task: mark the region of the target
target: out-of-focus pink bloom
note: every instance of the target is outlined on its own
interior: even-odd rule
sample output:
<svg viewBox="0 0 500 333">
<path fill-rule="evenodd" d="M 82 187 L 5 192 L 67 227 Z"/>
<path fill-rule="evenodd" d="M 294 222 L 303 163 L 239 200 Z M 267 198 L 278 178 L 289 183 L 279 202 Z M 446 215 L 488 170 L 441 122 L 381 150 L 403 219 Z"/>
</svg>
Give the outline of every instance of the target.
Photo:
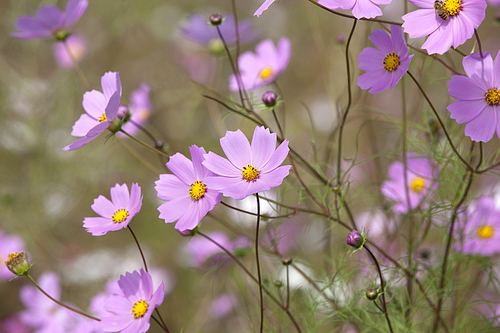
<svg viewBox="0 0 500 333">
<path fill-rule="evenodd" d="M 10 253 L 17 253 L 26 250 L 24 242 L 22 238 L 16 235 L 10 235 L 4 234 L 2 230 L 0 230 L 0 280 L 8 280 L 14 277 L 13 272 L 9 271 L 5 264 L 8 258 Z"/>
<path fill-rule="evenodd" d="M 293 249 L 297 247 L 298 242 L 303 229 L 302 227 L 296 224 L 291 221 L 285 221 L 277 226 L 269 225 L 261 233 L 261 243 L 282 256 L 288 255 Z"/>
<path fill-rule="evenodd" d="M 72 34 L 66 38 L 65 42 L 61 41 L 56 42 L 53 46 L 54 56 L 59 66 L 66 69 L 70 69 L 74 67 L 73 60 L 66 47 L 63 43 L 66 43 L 76 61 L 76 62 L 80 62 L 86 56 L 87 52 L 87 44 L 85 40 L 81 35 L 77 34 Z"/>
<path fill-rule="evenodd" d="M 32 331 L 29 327 L 20 321 L 18 317 L 8 317 L 6 318 L 0 322 L 0 332 L 11 333 L 31 333 Z"/>
<path fill-rule="evenodd" d="M 149 96 L 151 88 L 147 84 L 141 83 L 139 88 L 135 90 L 131 93 L 130 100 L 130 104 L 125 109 L 125 113 L 122 117 L 124 121 L 122 128 L 124 131 L 133 136 L 137 134 L 140 130 L 138 126 L 144 126 L 148 121 L 151 115 L 153 110 L 150 100 Z M 128 136 L 123 133 L 119 132 L 116 135 L 121 138 L 128 138 Z"/>
<path fill-rule="evenodd" d="M 391 0 L 319 0 L 318 3 L 328 8 L 333 10 L 342 9 L 347 10 L 352 9 L 352 15 L 358 19 L 363 18 L 374 18 L 383 14 L 379 6 L 384 5 L 391 3 Z"/>
<path fill-rule="evenodd" d="M 198 236 L 199 237 L 194 237 L 189 240 L 185 247 L 185 252 L 188 253 L 195 267 L 200 267 L 208 265 L 212 265 L 220 261 L 221 259 L 226 258 L 225 252 L 218 246 L 206 238 Z M 227 235 L 219 231 L 215 231 L 207 234 L 207 236 L 231 252 L 234 248 L 234 245 Z"/>
<path fill-rule="evenodd" d="M 52 35 L 59 39 L 65 39 L 68 35 L 67 30 L 83 15 L 88 5 L 88 0 L 70 0 L 66 6 L 65 12 L 63 12 L 57 7 L 53 5 L 44 6 L 39 9 L 34 17 L 28 15 L 20 17 L 15 24 L 15 28 L 19 31 L 17 32 L 11 33 L 12 36 L 23 39 L 33 39 L 44 38 Z"/>
<path fill-rule="evenodd" d="M 210 306 L 211 310 L 210 310 L 212 318 L 221 318 L 227 315 L 234 309 L 237 304 L 237 299 L 233 294 L 225 293 L 220 295 L 214 300 L 212 302 Z"/>
</svg>

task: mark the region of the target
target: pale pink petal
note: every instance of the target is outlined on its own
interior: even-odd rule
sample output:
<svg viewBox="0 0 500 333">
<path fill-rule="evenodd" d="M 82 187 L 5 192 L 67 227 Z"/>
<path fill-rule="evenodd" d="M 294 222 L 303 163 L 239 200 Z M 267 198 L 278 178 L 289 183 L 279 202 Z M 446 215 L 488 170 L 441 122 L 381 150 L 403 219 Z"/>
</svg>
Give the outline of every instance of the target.
<svg viewBox="0 0 500 333">
<path fill-rule="evenodd" d="M 70 26 L 74 24 L 75 22 L 79 20 L 84 13 L 88 5 L 88 0 L 71 0 L 67 3 L 65 11 L 66 16 L 65 19 L 65 24 L 66 26 Z"/>
<path fill-rule="evenodd" d="M 458 75 L 454 75 L 448 83 L 449 88 L 447 93 L 452 97 L 459 100 L 480 100 L 485 101 L 485 90 L 481 87 L 477 81 L 467 77 Z"/>
<path fill-rule="evenodd" d="M 205 167 L 214 173 L 221 176 L 232 177 L 242 177 L 242 167 L 237 167 L 233 165 L 230 161 L 212 152 L 207 153 L 209 154 L 204 155 L 205 159 L 202 163 Z"/>
<path fill-rule="evenodd" d="M 419 38 L 427 36 L 431 34 L 438 29 L 439 25 L 439 21 L 436 17 L 435 9 L 431 7 L 433 9 L 419 9 L 415 11 L 409 13 L 403 16 L 402 18 L 404 22 L 402 26 L 405 32 L 412 38 Z"/>
<path fill-rule="evenodd" d="M 485 108 L 487 104 L 484 99 L 482 100 L 460 100 L 453 103 L 448 106 L 448 110 L 451 112 L 450 118 L 455 119 L 458 124 L 466 123 L 471 121 L 477 117 Z"/>
<path fill-rule="evenodd" d="M 288 140 L 284 140 L 280 145 L 274 152 L 272 156 L 270 158 L 265 165 L 262 166 L 262 170 L 263 172 L 267 172 L 268 170 L 272 170 L 276 168 L 283 163 L 286 158 L 288 155 L 289 151 L 288 144 Z"/>
<path fill-rule="evenodd" d="M 266 164 L 273 154 L 276 148 L 276 142 L 277 138 L 275 133 L 270 133 L 269 129 L 265 129 L 264 127 L 256 127 L 252 138 L 251 149 L 251 157 L 252 155 L 251 165 L 260 170 L 262 166 Z"/>
<path fill-rule="evenodd" d="M 185 184 L 191 184 L 198 180 L 195 176 L 192 162 L 186 157 L 180 153 L 176 153 L 175 155 L 171 156 L 169 162 L 165 165 Z"/>
<path fill-rule="evenodd" d="M 249 142 L 245 135 L 239 129 L 234 132 L 228 131 L 224 137 L 220 139 L 221 147 L 230 162 L 238 168 L 241 168 L 251 163 L 251 147 Z"/>
<path fill-rule="evenodd" d="M 173 200 L 182 197 L 189 197 L 189 192 L 190 186 L 187 184 L 179 180 L 179 178 L 173 175 L 167 174 L 161 174 L 159 180 L 155 182 L 156 185 L 155 190 L 156 188 L 158 198 L 167 201 Z"/>
<path fill-rule="evenodd" d="M 110 218 L 111 218 L 114 213 L 117 209 L 117 208 L 110 200 L 105 197 L 101 195 L 98 198 L 94 199 L 94 201 L 93 205 L 91 205 L 92 210 L 99 215 L 103 217 Z"/>
<path fill-rule="evenodd" d="M 259 17 L 262 13 L 263 11 L 267 10 L 272 3 L 274 3 L 275 0 L 266 0 L 255 12 L 253 15 Z"/>
<path fill-rule="evenodd" d="M 472 141 L 481 142 L 486 142 L 490 141 L 495 133 L 497 125 L 497 115 L 495 112 L 491 112 L 490 108 L 485 108 L 477 117 L 466 125 L 465 130 L 465 135 L 470 137 Z"/>
<path fill-rule="evenodd" d="M 98 123 L 95 119 L 90 117 L 89 115 L 84 113 L 81 116 L 75 123 L 72 128 L 71 136 L 81 137 L 85 136 L 90 130 L 98 124 Z"/>
<path fill-rule="evenodd" d="M 117 184 L 115 186 L 110 189 L 111 199 L 114 205 L 118 208 L 128 208 L 129 202 L 129 193 L 127 185 L 125 184 L 121 185 Z"/>
<path fill-rule="evenodd" d="M 352 12 L 353 16 L 359 19 L 364 17 L 367 18 L 374 18 L 383 14 L 382 11 L 378 5 L 371 2 L 372 1 L 366 0 L 357 0 L 356 3 L 352 9 Z"/>
<path fill-rule="evenodd" d="M 104 114 L 107 106 L 107 101 L 102 93 L 96 90 L 89 91 L 84 94 L 82 104 L 84 109 L 89 115 L 97 120 L 99 118 Z"/>
</svg>

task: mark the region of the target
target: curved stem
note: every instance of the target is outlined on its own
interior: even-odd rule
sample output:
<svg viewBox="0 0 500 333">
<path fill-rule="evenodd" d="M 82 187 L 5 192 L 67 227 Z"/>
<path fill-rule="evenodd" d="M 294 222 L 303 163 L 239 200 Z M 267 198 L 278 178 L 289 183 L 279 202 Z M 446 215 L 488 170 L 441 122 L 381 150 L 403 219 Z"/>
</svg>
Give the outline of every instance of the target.
<svg viewBox="0 0 500 333">
<path fill-rule="evenodd" d="M 77 73 L 77 74 L 84 85 L 86 89 L 90 89 L 90 85 L 84 74 L 81 69 L 73 53 L 68 44 L 66 39 L 62 41 L 66 49 L 72 60 L 74 68 Z"/>
<path fill-rule="evenodd" d="M 145 271 L 148 272 L 148 270 L 146 260 L 140 245 L 135 235 L 130 226 L 129 224 L 127 227 L 127 228 L 131 233 L 138 248 L 144 265 Z"/>
<path fill-rule="evenodd" d="M 478 45 L 479 51 L 481 57 L 484 57 L 483 54 L 481 42 L 478 34 L 477 29 L 475 29 L 474 32 Z"/>
<path fill-rule="evenodd" d="M 259 286 L 260 306 L 260 333 L 264 332 L 263 331 L 264 313 L 263 295 L 262 286 L 262 281 L 260 267 L 259 254 L 258 249 L 259 251 L 259 238 L 260 216 L 260 202 L 258 193 L 256 193 L 257 207 L 257 221 L 256 225 L 255 244 L 256 265 L 257 269 L 258 282 Z"/>
<path fill-rule="evenodd" d="M 120 129 L 120 132 L 124 133 L 126 135 L 130 138 L 147 148 L 165 157 L 169 158 L 169 155 L 165 154 L 165 153 L 149 145 L 138 139 L 126 132 L 122 129 Z"/>
</svg>

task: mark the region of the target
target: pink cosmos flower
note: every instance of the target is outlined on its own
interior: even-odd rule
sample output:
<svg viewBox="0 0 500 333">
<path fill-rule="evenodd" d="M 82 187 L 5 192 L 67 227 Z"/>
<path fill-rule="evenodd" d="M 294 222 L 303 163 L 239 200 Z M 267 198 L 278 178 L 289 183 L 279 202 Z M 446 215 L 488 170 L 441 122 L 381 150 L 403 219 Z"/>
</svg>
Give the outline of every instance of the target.
<svg viewBox="0 0 500 333">
<path fill-rule="evenodd" d="M 91 207 L 94 212 L 102 217 L 86 217 L 83 222 L 83 226 L 94 236 L 100 236 L 105 234 L 110 231 L 115 231 L 126 227 L 130 223 L 132 219 L 141 209 L 143 197 L 141 194 L 141 189 L 137 183 L 132 183 L 130 195 L 126 184 L 121 185 L 117 184 L 110 189 L 111 201 L 102 195 L 95 199 L 94 203 Z"/>
<path fill-rule="evenodd" d="M 403 163 L 398 161 L 391 164 L 388 174 L 390 179 L 383 182 L 381 189 L 382 194 L 388 199 L 396 202 L 392 209 L 398 213 L 408 213 L 410 209 L 413 209 L 421 205 L 425 198 L 430 195 L 427 193 L 437 188 L 438 184 L 438 171 L 432 159 L 418 157 L 413 153 L 408 153 L 407 158 L 407 167 L 406 174 L 407 182 L 405 185 L 405 172 Z M 406 194 L 408 191 L 408 198 Z"/>
<path fill-rule="evenodd" d="M 214 176 L 214 174 L 202 165 L 203 155 L 206 153 L 204 149 L 194 145 L 189 148 L 192 160 L 192 162 L 182 154 L 178 153 L 172 156 L 166 165 L 174 174 L 161 174 L 159 179 L 156 183 L 157 197 L 167 202 L 157 207 L 160 212 L 159 217 L 163 219 L 168 223 L 177 221 L 175 229 L 181 231 L 194 229 L 205 215 L 215 207 L 221 200 L 221 194 L 210 186 L 206 184 L 205 180 L 210 176 Z"/>
<path fill-rule="evenodd" d="M 154 309 L 162 304 L 164 298 L 163 285 L 162 281 L 154 292 L 152 277 L 141 268 L 140 272 L 135 271 L 131 273 L 127 272 L 125 276 L 121 276 L 118 284 L 121 290 L 122 294 L 116 294 L 109 297 L 105 302 L 105 310 L 109 312 L 109 316 L 101 317 L 101 327 L 106 332 L 138 333 L 148 331 L 150 325 L 149 321 Z"/>
<path fill-rule="evenodd" d="M 73 150 L 77 149 L 94 139 L 110 125 L 117 114 L 120 103 L 122 89 L 119 74 L 118 72 L 107 72 L 101 77 L 101 82 L 103 93 L 93 90 L 84 94 L 83 99 L 83 107 L 87 114 L 83 114 L 75 123 L 72 130 L 71 135 L 82 138 L 75 141 L 70 145 L 63 148 L 64 151 Z"/>
<path fill-rule="evenodd" d="M 218 246 L 204 237 L 192 237 L 187 243 L 184 248 L 185 253 L 189 255 L 192 266 L 197 267 L 210 266 L 218 262 L 227 257 L 224 251 Z M 235 247 L 233 243 L 225 233 L 218 231 L 214 231 L 207 234 L 210 238 L 228 250 L 232 252 Z"/>
<path fill-rule="evenodd" d="M 77 34 L 73 34 L 67 37 L 65 42 L 66 42 L 74 57 L 77 62 L 80 62 L 85 56 L 87 52 L 87 44 L 85 40 L 81 35 Z M 53 48 L 54 56 L 59 66 L 65 69 L 71 69 L 74 65 L 73 60 L 66 47 L 62 41 L 59 41 L 53 44 Z"/>
<path fill-rule="evenodd" d="M 494 199 L 483 195 L 474 206 L 469 206 L 465 213 L 460 216 L 459 221 L 463 228 L 463 247 L 458 241 L 456 244 L 457 251 L 467 254 L 486 256 L 491 256 L 496 253 L 500 253 L 500 210 L 496 207 Z"/>
<path fill-rule="evenodd" d="M 133 136 L 140 130 L 138 126 L 142 126 L 147 123 L 152 113 L 152 105 L 150 101 L 149 94 L 151 89 L 147 84 L 141 83 L 140 87 L 132 92 L 130 98 L 130 104 L 126 107 L 124 120 L 124 124 L 122 125 L 122 129 L 129 134 Z M 123 133 L 119 132 L 115 134 L 121 138 L 130 138 Z"/>
<path fill-rule="evenodd" d="M 374 18 L 383 14 L 379 6 L 382 5 L 386 5 L 391 3 L 391 0 L 319 0 L 318 3 L 328 8 L 333 10 L 342 9 L 347 10 L 352 9 L 352 15 L 358 19 L 363 18 Z"/>
<path fill-rule="evenodd" d="M 219 176 L 211 176 L 206 178 L 205 182 L 209 187 L 219 191 L 224 195 L 240 200 L 252 194 L 269 190 L 280 185 L 289 172 L 290 166 L 279 166 L 286 158 L 289 152 L 288 141 L 284 140 L 280 146 L 276 149 L 276 134 L 263 127 L 256 127 L 254 133 L 251 145 L 243 133 L 239 130 L 232 132 L 228 131 L 224 137 L 220 139 L 221 146 L 228 159 L 226 159 L 212 152 L 204 155 L 205 159 L 203 165 Z"/>
<path fill-rule="evenodd" d="M 263 41 L 256 46 L 256 53 L 246 52 L 240 55 L 238 61 L 242 84 L 244 89 L 252 90 L 260 86 L 273 82 L 279 74 L 281 74 L 287 67 L 289 63 L 291 55 L 291 46 L 290 41 L 286 38 L 281 38 L 276 48 L 271 40 L 267 39 Z M 233 91 L 238 91 L 238 83 L 235 75 L 231 75 L 229 79 L 230 83 L 229 88 Z"/>
<path fill-rule="evenodd" d="M 44 38 L 52 35 L 59 39 L 65 39 L 68 35 L 67 29 L 79 20 L 85 11 L 88 5 L 88 0 L 71 0 L 67 3 L 65 12 L 61 12 L 61 10 L 54 5 L 42 6 L 37 12 L 35 17 L 29 16 L 21 16 L 16 22 L 14 27 L 19 31 L 10 34 L 13 36 L 22 39 L 33 39 Z"/>
<path fill-rule="evenodd" d="M 486 4 L 486 0 L 450 0 L 440 1 L 444 11 L 444 15 L 437 15 L 435 7 L 435 0 L 408 0 L 413 4 L 422 8 L 407 14 L 402 17 L 404 21 L 403 26 L 404 31 L 409 34 L 410 38 L 418 38 L 429 36 L 426 41 L 421 47 L 427 50 L 430 55 L 434 53 L 441 54 L 446 53 L 453 44 L 454 49 L 473 36 L 474 29 L 478 28 L 485 17 Z"/>
<path fill-rule="evenodd" d="M 10 235 L 4 234 L 2 230 L 0 230 L 0 280 L 8 280 L 14 277 L 13 273 L 6 267 L 5 263 L 7 260 L 10 253 L 16 252 L 20 252 L 26 250 L 24 242 L 22 238 L 16 235 Z"/>
<path fill-rule="evenodd" d="M 238 302 L 235 296 L 231 293 L 223 293 L 211 302 L 210 308 L 210 313 L 213 318 L 222 318 L 229 314 L 230 312 L 234 310 Z"/>
<path fill-rule="evenodd" d="M 448 92 L 450 96 L 458 100 L 447 107 L 451 114 L 450 117 L 456 120 L 458 124 L 467 123 L 464 133 L 474 141 L 488 142 L 496 132 L 500 139 L 500 51 L 499 51 L 494 62 L 489 52 L 483 53 L 483 57 L 479 54 L 471 54 L 463 58 L 463 67 L 468 77 L 457 75 L 452 76 L 451 80 L 448 84 L 449 87 Z"/>
<path fill-rule="evenodd" d="M 385 90 L 390 87 L 391 91 L 407 71 L 413 55 L 408 56 L 408 52 L 401 27 L 396 25 L 391 25 L 391 36 L 386 32 L 380 29 L 373 31 L 372 35 L 369 39 L 378 49 L 367 47 L 360 54 L 358 60 L 360 69 L 367 72 L 358 78 L 358 86 L 362 89 L 367 89 L 372 88 L 368 91 L 374 94 Z"/>
</svg>

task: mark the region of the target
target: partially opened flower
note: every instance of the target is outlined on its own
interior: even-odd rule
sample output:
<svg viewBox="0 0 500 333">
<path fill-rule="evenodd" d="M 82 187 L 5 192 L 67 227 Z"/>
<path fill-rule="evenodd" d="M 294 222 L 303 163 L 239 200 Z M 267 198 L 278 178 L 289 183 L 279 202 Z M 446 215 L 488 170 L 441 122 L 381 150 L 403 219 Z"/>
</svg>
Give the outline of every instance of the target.
<svg viewBox="0 0 500 333">
<path fill-rule="evenodd" d="M 130 194 L 126 184 L 121 185 L 117 184 L 110 189 L 111 201 L 102 195 L 95 199 L 91 209 L 102 217 L 86 217 L 83 222 L 83 225 L 92 235 L 97 236 L 103 235 L 110 231 L 115 231 L 127 227 L 131 220 L 141 210 L 143 196 L 141 194 L 141 190 L 137 183 L 132 183 Z"/>
<path fill-rule="evenodd" d="M 214 174 L 202 165 L 203 155 L 206 153 L 204 149 L 194 145 L 189 148 L 192 160 L 191 161 L 183 155 L 179 153 L 172 156 L 166 165 L 173 173 L 173 175 L 167 174 L 160 175 L 160 179 L 155 183 L 158 197 L 167 202 L 159 206 L 160 218 L 164 219 L 166 223 L 176 222 L 175 228 L 180 231 L 194 229 L 205 215 L 215 207 L 221 200 L 221 194 L 205 183 L 205 179 L 210 176 L 214 176 Z"/>
<path fill-rule="evenodd" d="M 455 48 L 462 44 L 473 35 L 474 29 L 478 28 L 485 17 L 485 12 L 487 5 L 485 0 L 447 0 L 443 1 L 437 0 L 408 0 L 413 4 L 421 8 L 403 16 L 403 30 L 412 38 L 420 38 L 428 36 L 422 48 L 427 50 L 429 54 L 442 54 L 448 51 L 451 46 Z"/>
<path fill-rule="evenodd" d="M 390 179 L 383 182 L 381 189 L 382 194 L 388 199 L 396 202 L 392 209 L 398 213 L 407 213 L 412 209 L 414 209 L 422 204 L 425 198 L 429 196 L 428 192 L 437 188 L 438 184 L 438 170 L 432 159 L 418 157 L 415 153 L 408 153 L 407 158 L 407 162 L 406 177 L 407 183 L 405 183 L 405 169 L 403 163 L 398 161 L 391 164 L 388 174 Z"/>
<path fill-rule="evenodd" d="M 234 132 L 228 131 L 224 137 L 220 139 L 221 146 L 228 159 L 224 158 L 212 152 L 205 155 L 204 166 L 219 176 L 212 176 L 205 179 L 207 186 L 219 191 L 224 195 L 239 200 L 243 199 L 252 194 L 269 190 L 280 185 L 289 172 L 290 166 L 279 166 L 286 158 L 289 152 L 288 141 L 284 140 L 280 146 L 276 148 L 277 135 L 262 127 L 256 127 L 254 133 L 251 145 L 241 130 Z"/>
<path fill-rule="evenodd" d="M 457 242 L 456 246 L 457 250 L 465 254 L 477 254 L 483 256 L 491 256 L 500 252 L 500 210 L 496 207 L 494 199 L 490 197 L 485 196 L 480 198 L 474 206 L 470 206 L 465 213 L 461 215 L 459 220 L 463 230 L 463 247 Z"/>
<path fill-rule="evenodd" d="M 39 9 L 34 17 L 26 15 L 21 17 L 16 21 L 15 26 L 18 32 L 11 33 L 12 36 L 23 39 L 33 39 L 44 38 L 52 35 L 58 39 L 63 40 L 69 35 L 68 30 L 72 25 L 78 21 L 85 11 L 88 5 L 88 0 L 70 0 L 66 6 L 65 12 L 63 12 L 57 7 L 53 5 L 44 6 Z"/>
<path fill-rule="evenodd" d="M 202 46 L 207 48 L 214 53 L 220 53 L 224 51 L 224 46 L 217 31 L 217 28 L 207 23 L 207 18 L 200 14 L 194 14 L 189 18 L 189 22 L 182 27 L 181 26 L 181 31 L 185 37 Z M 223 23 L 219 25 L 219 29 L 228 47 L 236 46 L 237 38 L 235 27 L 235 21 L 233 15 L 222 15 L 225 17 Z M 245 44 L 257 38 L 258 34 L 253 28 L 249 20 L 242 20 L 238 22 L 238 31 L 240 44 Z"/>
<path fill-rule="evenodd" d="M 77 34 L 71 34 L 66 40 L 67 48 L 63 41 L 59 41 L 53 44 L 54 55 L 57 61 L 58 65 L 63 68 L 68 69 L 73 68 L 74 64 L 72 57 L 73 56 L 76 62 L 80 62 L 85 56 L 87 52 L 87 45 L 85 39 L 81 35 Z M 68 47 L 71 50 L 71 56 L 68 51 Z"/>
<path fill-rule="evenodd" d="M 111 296 L 105 300 L 105 310 L 109 312 L 109 316 L 101 317 L 101 327 L 106 332 L 142 333 L 148 331 L 150 324 L 150 318 L 155 308 L 162 304 L 164 298 L 163 283 L 162 281 L 154 291 L 153 281 L 151 275 L 142 269 L 139 272 L 135 271 L 131 273 L 128 272 L 120 277 L 118 284 L 121 290 L 122 294 L 116 294 Z"/>
<path fill-rule="evenodd" d="M 464 57 L 463 62 L 464 69 L 468 77 L 459 75 L 452 76 L 451 80 L 448 84 L 449 87 L 448 92 L 450 96 L 458 100 L 447 107 L 451 114 L 450 117 L 456 120 L 458 124 L 467 123 L 464 133 L 474 141 L 488 142 L 496 132 L 500 139 L 500 50 L 494 61 L 488 52 L 483 53 L 483 56 L 475 53 L 468 56 Z"/>
<path fill-rule="evenodd" d="M 97 136 L 109 127 L 117 114 L 120 103 L 122 89 L 119 74 L 118 72 L 107 72 L 102 76 L 101 81 L 103 93 L 93 90 L 84 94 L 83 99 L 83 107 L 86 112 L 76 122 L 71 133 L 71 136 L 84 137 L 75 141 L 71 144 L 63 148 L 64 151 L 74 150 L 79 148 L 96 138 Z"/>
<path fill-rule="evenodd" d="M 378 49 L 367 47 L 360 53 L 358 61 L 360 70 L 367 71 L 358 78 L 358 86 L 362 89 L 370 89 L 369 93 L 378 93 L 385 90 L 390 87 L 391 91 L 408 70 L 409 65 L 413 55 L 409 56 L 406 44 L 403 35 L 401 27 L 396 25 L 391 25 L 391 36 L 386 32 L 380 29 L 374 31 L 369 39 Z"/>
<path fill-rule="evenodd" d="M 358 19 L 363 18 L 374 18 L 383 14 L 379 6 L 382 5 L 386 5 L 391 3 L 391 0 L 318 0 L 318 3 L 328 8 L 333 10 L 342 9 L 347 10 L 352 9 L 352 15 Z"/>
<path fill-rule="evenodd" d="M 139 131 L 139 126 L 145 125 L 148 121 L 152 113 L 153 108 L 149 98 L 150 88 L 147 84 L 142 83 L 138 89 L 134 90 L 131 94 L 130 99 L 130 103 L 126 109 L 125 115 L 123 119 L 124 122 L 121 128 L 127 133 L 133 136 Z M 128 138 L 128 136 L 123 133 L 119 132 L 116 135 L 121 138 Z"/>
<path fill-rule="evenodd" d="M 286 38 L 281 38 L 276 48 L 273 42 L 269 39 L 264 40 L 256 46 L 256 53 L 248 51 L 240 55 L 238 61 L 241 78 L 242 89 L 252 90 L 260 86 L 273 82 L 279 74 L 281 74 L 287 67 L 289 63 L 291 55 L 291 46 L 290 41 Z M 231 75 L 229 79 L 230 83 L 229 88 L 233 91 L 238 91 L 239 88 L 238 81 L 235 75 Z"/>
<path fill-rule="evenodd" d="M 5 264 L 9 256 L 9 254 L 23 251 L 26 249 L 24 242 L 22 238 L 16 235 L 10 235 L 4 234 L 2 230 L 0 230 L 0 279 L 7 280 L 12 278 L 13 276 Z"/>
</svg>

